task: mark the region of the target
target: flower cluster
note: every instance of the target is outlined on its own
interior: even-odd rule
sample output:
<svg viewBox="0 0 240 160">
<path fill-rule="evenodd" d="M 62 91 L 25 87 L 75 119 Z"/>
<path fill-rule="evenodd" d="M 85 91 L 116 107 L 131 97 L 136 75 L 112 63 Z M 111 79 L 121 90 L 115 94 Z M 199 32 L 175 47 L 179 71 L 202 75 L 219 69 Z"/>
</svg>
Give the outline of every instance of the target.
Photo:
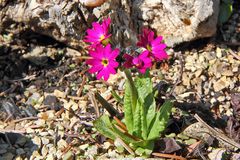
<svg viewBox="0 0 240 160">
<path fill-rule="evenodd" d="M 121 50 L 117 49 L 112 50 L 110 43 L 110 38 L 111 34 L 108 33 L 111 21 L 109 18 L 103 20 L 101 24 L 96 22 L 92 23 L 93 28 L 87 30 L 87 34 L 85 37 L 84 41 L 90 44 L 89 49 L 89 53 L 91 57 L 86 63 L 90 65 L 89 73 L 97 73 L 97 79 L 101 79 L 108 80 L 110 74 L 115 74 L 117 68 L 119 64 L 116 59 Z M 137 42 L 137 46 L 144 48 L 143 52 L 137 56 L 133 56 L 128 54 L 124 54 L 123 57 L 125 60 L 122 67 L 129 68 L 137 68 L 140 73 L 144 74 L 152 65 L 153 61 L 160 61 L 168 58 L 166 51 L 165 53 L 166 44 L 162 43 L 162 36 L 155 37 L 154 33 L 152 30 L 144 28 L 142 34 L 138 36 L 139 41 Z"/>
</svg>

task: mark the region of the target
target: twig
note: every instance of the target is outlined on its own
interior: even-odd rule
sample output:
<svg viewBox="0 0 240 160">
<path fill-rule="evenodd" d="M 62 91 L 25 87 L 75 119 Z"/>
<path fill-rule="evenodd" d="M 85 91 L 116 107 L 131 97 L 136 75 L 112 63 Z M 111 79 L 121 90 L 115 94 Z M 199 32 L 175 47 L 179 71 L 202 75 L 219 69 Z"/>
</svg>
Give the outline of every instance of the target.
<svg viewBox="0 0 240 160">
<path fill-rule="evenodd" d="M 57 117 L 61 115 L 65 110 L 63 106 L 58 112 L 56 112 L 55 116 Z"/>
<path fill-rule="evenodd" d="M 91 92 L 89 92 L 89 96 L 90 100 L 94 107 L 96 114 L 97 117 L 101 116 L 100 115 L 99 108 L 97 104 L 97 102 L 93 93 Z"/>
<path fill-rule="evenodd" d="M 58 126 L 56 126 L 54 140 L 54 146 L 56 147 L 57 146 L 58 132 Z"/>
<path fill-rule="evenodd" d="M 82 93 L 84 86 L 86 82 L 86 77 L 87 76 L 83 75 L 83 79 L 81 85 L 77 91 L 77 96 L 80 97 Z"/>
<path fill-rule="evenodd" d="M 121 122 L 116 116 L 112 117 L 115 119 L 113 120 L 117 120 L 116 121 L 121 128 L 126 131 L 127 131 L 126 125 Z"/>
<path fill-rule="evenodd" d="M 2 80 L 4 81 L 13 83 L 14 82 L 24 81 L 28 80 L 32 80 L 36 78 L 36 75 L 29 75 L 31 76 L 27 76 L 23 78 L 12 80 Z"/>
<path fill-rule="evenodd" d="M 195 151 L 197 147 L 201 144 L 202 141 L 201 140 L 193 144 L 188 146 L 187 148 L 188 154 L 189 155 L 194 151 Z"/>
<path fill-rule="evenodd" d="M 26 117 L 24 118 L 19 119 L 12 121 L 15 123 L 16 123 L 26 120 L 38 120 L 40 118 L 38 117 Z"/>
<path fill-rule="evenodd" d="M 0 132 L 3 133 L 9 132 L 12 133 L 17 133 L 22 134 L 26 133 L 26 130 L 25 129 L 21 130 L 12 130 L 4 129 L 0 129 Z"/>
<path fill-rule="evenodd" d="M 153 153 L 151 154 L 158 157 L 169 158 L 179 160 L 188 160 L 186 158 L 179 156 L 169 154 L 157 153 Z"/>
<path fill-rule="evenodd" d="M 80 70 L 75 69 L 77 70 L 74 70 L 67 74 L 62 77 L 57 84 L 59 84 L 57 85 L 61 84 L 65 77 L 66 78 L 71 76 Z"/>
<path fill-rule="evenodd" d="M 85 97 L 72 96 L 67 95 L 67 99 L 68 98 L 75 100 L 83 100 L 84 98 Z"/>
<path fill-rule="evenodd" d="M 15 86 L 11 87 L 8 89 L 2 92 L 0 92 L 0 97 L 5 95 L 10 92 L 13 92 L 17 87 L 17 85 L 13 85 Z"/>
<path fill-rule="evenodd" d="M 197 120 L 199 122 L 206 128 L 210 131 L 211 135 L 212 136 L 221 141 L 225 143 L 230 144 L 230 145 L 235 147 L 240 148 L 240 144 L 234 141 L 225 135 L 219 132 L 215 129 L 210 126 L 206 123 L 196 114 L 194 116 Z"/>
<path fill-rule="evenodd" d="M 240 61 L 240 56 L 232 51 L 233 50 L 228 50 L 229 53 L 233 56 Z"/>
<path fill-rule="evenodd" d="M 130 154 L 135 155 L 132 149 L 121 139 L 117 137 L 115 141 L 119 142 Z"/>
</svg>

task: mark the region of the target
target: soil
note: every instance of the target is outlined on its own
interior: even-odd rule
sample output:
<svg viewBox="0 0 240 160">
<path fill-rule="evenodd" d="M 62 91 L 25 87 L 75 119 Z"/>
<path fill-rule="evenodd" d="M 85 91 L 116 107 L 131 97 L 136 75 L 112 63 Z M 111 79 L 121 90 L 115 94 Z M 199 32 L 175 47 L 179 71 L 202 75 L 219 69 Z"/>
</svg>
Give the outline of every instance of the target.
<svg viewBox="0 0 240 160">
<path fill-rule="evenodd" d="M 86 51 L 80 51 L 72 49 L 50 38 L 26 30 L 26 32 L 17 34 L 5 33 L 0 34 L 0 155 L 0 159 L 98 159 L 116 159 L 130 157 L 127 151 L 121 152 L 117 151 L 112 141 L 101 136 L 93 126 L 92 122 L 98 115 L 106 112 L 99 104 L 94 104 L 93 92 L 98 92 L 122 113 L 122 108 L 112 96 L 111 92 L 114 88 L 122 97 L 123 93 L 124 77 L 120 71 L 106 82 L 99 80 L 87 72 L 88 67 L 85 62 Z M 233 14 L 227 23 L 219 27 L 218 33 L 215 37 L 189 42 L 167 50 L 171 58 L 167 61 L 155 64 L 151 72 L 152 78 L 155 85 L 160 84 L 160 93 L 157 100 L 160 104 L 167 96 L 176 100 L 171 120 L 163 137 L 156 143 L 155 152 L 175 155 L 192 159 L 212 159 L 225 155 L 226 159 L 240 159 L 239 149 L 240 125 L 240 47 L 240 11 L 236 7 Z M 193 117 L 197 113 L 207 125 Z M 164 144 L 166 148 L 160 148 Z M 191 151 L 190 146 L 194 146 Z"/>
</svg>

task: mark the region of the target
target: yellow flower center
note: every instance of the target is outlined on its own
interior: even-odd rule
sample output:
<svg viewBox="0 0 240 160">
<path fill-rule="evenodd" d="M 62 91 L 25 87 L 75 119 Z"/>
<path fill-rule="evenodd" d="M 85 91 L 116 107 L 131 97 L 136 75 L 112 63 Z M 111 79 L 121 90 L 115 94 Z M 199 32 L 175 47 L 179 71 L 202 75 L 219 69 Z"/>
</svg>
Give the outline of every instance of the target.
<svg viewBox="0 0 240 160">
<path fill-rule="evenodd" d="M 102 59 L 102 64 L 104 67 L 108 66 L 109 62 L 108 59 Z"/>
<path fill-rule="evenodd" d="M 146 47 L 148 51 L 152 51 L 152 47 L 148 44 Z"/>
<path fill-rule="evenodd" d="M 102 43 L 105 47 L 110 41 L 110 39 L 108 37 L 106 40 L 105 38 L 102 42 Z"/>
<path fill-rule="evenodd" d="M 101 41 L 105 39 L 105 36 L 102 34 L 99 39 Z"/>
</svg>

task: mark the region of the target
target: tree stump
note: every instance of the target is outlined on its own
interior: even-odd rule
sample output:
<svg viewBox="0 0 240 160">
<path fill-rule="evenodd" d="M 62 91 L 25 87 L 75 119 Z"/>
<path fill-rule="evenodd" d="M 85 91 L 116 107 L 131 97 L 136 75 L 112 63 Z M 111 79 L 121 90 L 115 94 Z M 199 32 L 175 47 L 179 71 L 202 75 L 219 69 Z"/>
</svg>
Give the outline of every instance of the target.
<svg viewBox="0 0 240 160">
<path fill-rule="evenodd" d="M 37 33 L 49 36 L 74 48 L 80 48 L 84 45 L 82 39 L 84 38 L 86 29 L 90 27 L 92 22 L 104 17 L 111 17 L 112 21 L 112 32 L 115 38 L 114 41 L 118 43 L 122 46 L 126 46 L 133 42 L 135 43 L 137 39 L 137 35 L 141 32 L 142 27 L 149 27 L 155 30 L 157 34 L 163 36 L 168 46 L 173 46 L 180 43 L 205 37 L 209 37 L 215 34 L 219 9 L 219 0 L 130 0 L 109 0 L 99 7 L 91 8 L 85 6 L 77 0 L 68 1 L 62 0 L 17 0 L 13 1 L 9 0 L 0 0 L 0 32 L 6 31 L 12 24 L 17 23 L 23 24 L 25 29 L 30 29 Z"/>
</svg>

